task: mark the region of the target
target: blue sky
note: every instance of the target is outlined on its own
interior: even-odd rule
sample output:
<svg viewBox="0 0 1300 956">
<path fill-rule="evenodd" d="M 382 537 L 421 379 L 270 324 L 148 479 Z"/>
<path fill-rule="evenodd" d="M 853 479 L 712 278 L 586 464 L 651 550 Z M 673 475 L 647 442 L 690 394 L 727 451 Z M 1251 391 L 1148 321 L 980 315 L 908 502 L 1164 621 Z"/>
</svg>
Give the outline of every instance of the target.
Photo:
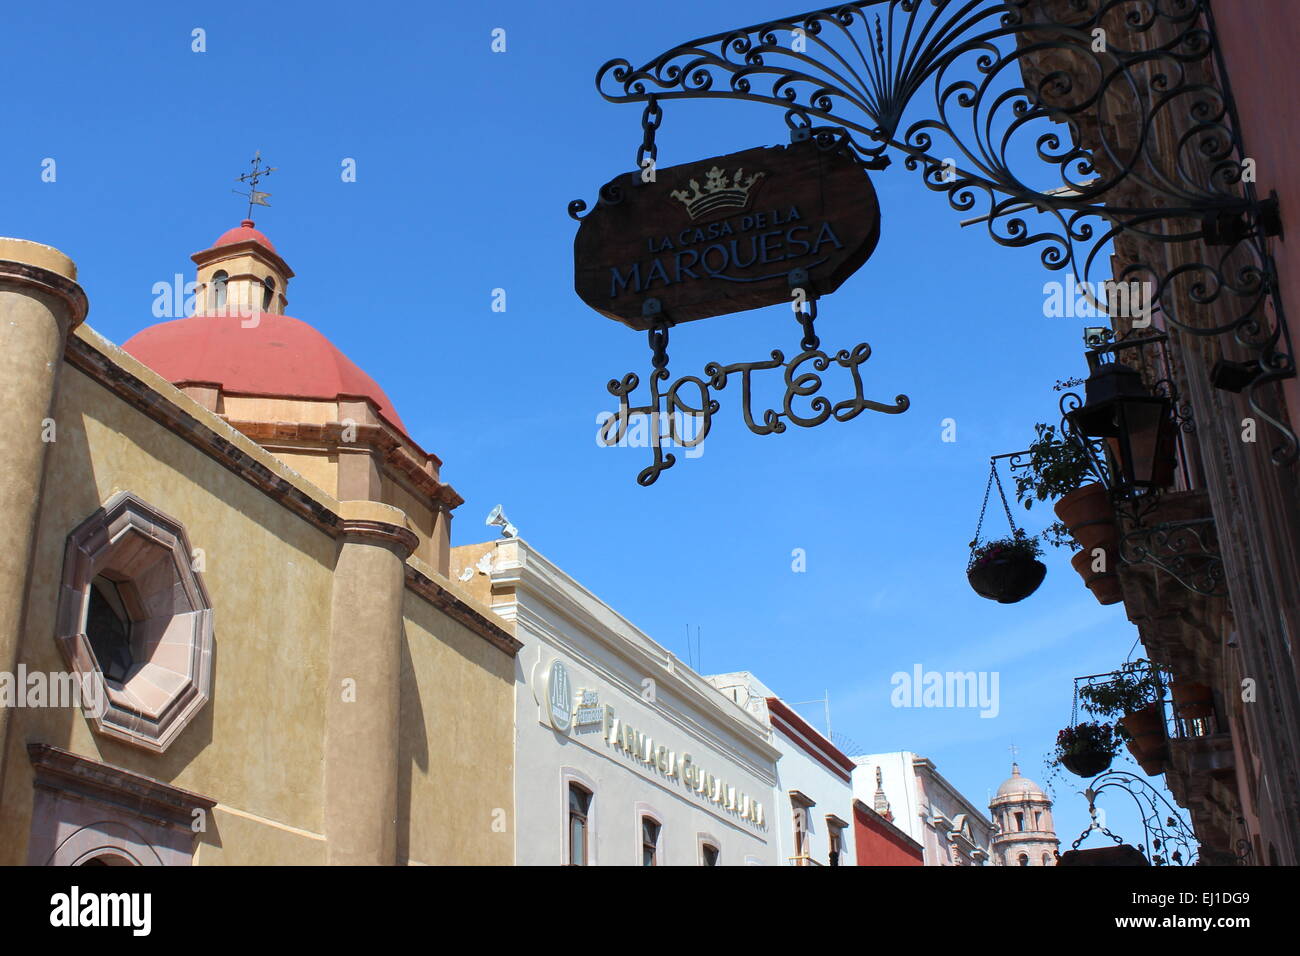
<svg viewBox="0 0 1300 956">
<path fill-rule="evenodd" d="M 649 366 L 646 338 L 588 310 L 572 292 L 573 223 L 565 205 L 631 167 L 640 136 L 638 107 L 606 104 L 593 89 L 595 69 L 614 55 L 640 62 L 681 40 L 791 12 L 787 2 L 670 2 L 653 5 L 500 3 L 470 5 L 282 3 L 246 10 L 174 3 L 21 5 L 10 11 L 0 47 L 7 116 L 0 151 L 1 232 L 56 245 L 76 260 L 92 305 L 88 323 L 118 343 L 152 322 L 153 284 L 194 269 L 188 257 L 244 218 L 244 205 L 231 191 L 256 148 L 279 170 L 265 184 L 273 205 L 254 217 L 295 271 L 288 312 L 317 326 L 386 388 L 416 440 L 444 460 L 444 475 L 466 499 L 453 524 L 454 544 L 488 538 L 482 517 L 499 502 L 529 542 L 683 659 L 686 629 L 700 628 L 704 672 L 751 670 L 790 702 L 830 696 L 833 728 L 868 751 L 917 750 L 980 806 L 1008 773 L 1013 742 L 1025 774 L 1043 781 L 1043 758 L 1070 715 L 1072 677 L 1110 670 L 1128 656 L 1137 636 L 1120 606 L 1098 607 L 1061 552 L 1049 549 L 1047 581 L 1024 603 L 1000 607 L 973 594 L 963 573 L 992 455 L 1025 447 L 1035 422 L 1056 420 L 1054 381 L 1084 374 L 1080 320 L 1044 318 L 1041 251 L 1000 248 L 896 161 L 873 178 L 883 209 L 882 239 L 872 259 L 820 308 L 823 347 L 873 346 L 864 374 L 867 398 L 911 397 L 911 410 L 760 438 L 744 429 L 734 391 L 725 391 L 702 457 L 680 461 L 649 489 L 634 483 L 650 452 L 596 446 L 596 415 L 613 406 L 605 381 Z M 661 167 L 788 139 L 779 109 L 713 100 L 667 103 L 658 142 Z M 700 372 L 707 361 L 762 360 L 774 346 L 793 352 L 799 329 L 781 306 L 679 326 L 670 346 L 673 373 Z M 925 670 L 998 671 L 1001 711 L 892 708 L 890 676 L 920 664 Z M 1066 846 L 1088 822 L 1082 798 L 1069 791 L 1057 802 L 1058 833 Z M 490 31 L 507 30 L 507 53 L 490 52 Z M 190 52 L 193 28 L 207 30 L 207 53 Z M 57 160 L 57 182 L 41 182 L 41 161 Z M 957 442 L 940 441 L 943 419 L 956 419 Z M 507 312 L 491 311 L 492 289 L 506 289 Z M 341 181 L 343 159 L 356 159 L 357 182 Z M 1034 531 L 1048 521 L 1041 505 L 1025 517 Z M 806 552 L 806 572 L 791 570 L 795 548 Z M 801 708 L 822 727 L 820 704 Z"/>
</svg>

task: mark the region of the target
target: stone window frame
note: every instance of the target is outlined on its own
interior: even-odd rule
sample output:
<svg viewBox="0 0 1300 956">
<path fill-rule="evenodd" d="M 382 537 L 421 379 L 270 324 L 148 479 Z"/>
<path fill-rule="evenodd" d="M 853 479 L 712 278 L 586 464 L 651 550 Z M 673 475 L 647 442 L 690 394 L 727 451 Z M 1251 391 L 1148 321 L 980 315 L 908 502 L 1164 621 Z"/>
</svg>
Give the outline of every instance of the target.
<svg viewBox="0 0 1300 956">
<path fill-rule="evenodd" d="M 202 709 L 210 697 L 214 634 L 212 605 L 201 576 L 192 565 L 192 550 L 183 525 L 132 493 L 118 492 L 67 536 L 55 638 L 67 662 L 88 692 L 82 708 L 97 733 L 161 754 Z M 123 683 L 107 679 L 98 665 L 84 628 L 92 580 L 102 574 L 116 581 L 132 622 L 131 635 L 133 663 Z"/>
<path fill-rule="evenodd" d="M 636 852 L 634 858 L 634 865 L 643 865 L 643 856 L 645 847 L 644 836 L 644 825 L 647 820 L 654 824 L 656 828 L 654 847 L 654 866 L 664 866 L 666 857 L 665 835 L 666 831 L 664 816 L 658 809 L 648 802 L 637 801 L 634 806 L 634 818 L 636 822 L 635 835 Z"/>
<path fill-rule="evenodd" d="M 721 842 L 713 833 L 706 831 L 697 831 L 697 847 L 698 865 L 705 866 L 705 848 L 710 847 L 717 853 L 717 865 L 722 865 L 722 857 Z"/>
<path fill-rule="evenodd" d="M 575 785 L 586 791 L 590 796 L 586 817 L 586 862 L 582 865 L 598 866 L 597 847 L 595 842 L 596 826 L 601 811 L 596 781 L 577 768 L 569 766 L 561 767 L 560 777 L 561 789 L 561 854 L 562 865 L 573 865 L 570 855 L 570 823 L 569 796 L 570 786 Z"/>
<path fill-rule="evenodd" d="M 27 863 L 38 866 L 81 866 L 93 861 L 140 866 L 192 865 L 199 832 L 207 831 L 208 818 L 217 804 L 215 800 L 130 771 L 123 770 L 45 743 L 28 743 L 27 750 L 33 773 L 34 799 Z"/>
</svg>

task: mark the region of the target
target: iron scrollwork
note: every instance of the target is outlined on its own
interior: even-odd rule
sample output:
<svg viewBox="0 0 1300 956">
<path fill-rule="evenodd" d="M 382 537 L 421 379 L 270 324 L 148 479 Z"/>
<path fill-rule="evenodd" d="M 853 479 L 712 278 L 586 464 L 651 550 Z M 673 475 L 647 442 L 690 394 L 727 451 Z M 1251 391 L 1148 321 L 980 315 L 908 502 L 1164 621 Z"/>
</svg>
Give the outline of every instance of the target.
<svg viewBox="0 0 1300 956">
<path fill-rule="evenodd" d="M 1117 845 L 1126 842 L 1100 822 L 1097 806 L 1098 797 L 1107 790 L 1117 790 L 1128 794 L 1136 805 L 1143 823 L 1143 839 L 1138 848 L 1152 866 L 1175 865 L 1196 865 L 1200 854 L 1199 841 L 1177 809 L 1148 783 L 1135 775 L 1124 771 L 1109 771 L 1094 779 L 1082 793 L 1088 801 L 1090 823 L 1070 847 L 1076 850 L 1093 831 L 1106 835 Z"/>
<path fill-rule="evenodd" d="M 1155 521 L 1163 498 L 1159 490 L 1115 500 L 1116 512 L 1124 529 L 1118 544 L 1117 559 L 1125 565 L 1147 565 L 1170 576 L 1189 591 L 1211 597 L 1224 597 L 1229 593 L 1213 517 L 1200 516 L 1176 520 Z M 1059 403 L 1062 434 L 1084 450 L 1091 476 L 1108 488 L 1114 487 L 1105 440 L 1082 435 L 1073 425 L 1069 414 L 1084 405 L 1083 397 L 1073 392 L 1064 392 Z M 1195 430 L 1189 403 L 1181 401 L 1174 380 L 1164 377 L 1155 382 L 1152 391 L 1168 400 L 1172 426 L 1189 434 Z M 1126 347 L 1141 349 L 1155 345 L 1163 346 L 1163 336 L 1116 343 L 1103 349 L 1114 352 Z"/>
<path fill-rule="evenodd" d="M 1039 260 L 1051 271 L 1071 269 L 1082 287 L 1096 288 L 1104 282 L 1142 283 L 1169 328 L 1194 336 L 1229 336 L 1259 368 L 1246 390 L 1250 407 L 1282 437 L 1272 456 L 1278 464 L 1297 461 L 1300 445 L 1265 386 L 1295 374 L 1269 243 L 1279 226 L 1276 197 L 1260 198 L 1243 170 L 1244 156 L 1230 98 L 1214 78 L 1222 73 L 1208 0 L 862 0 L 687 41 L 636 67 L 625 58 L 609 60 L 596 74 L 597 90 L 616 104 L 680 98 L 728 98 L 781 106 L 791 127 L 814 129 L 813 120 L 834 124 L 864 162 L 880 168 L 893 150 L 958 212 L 982 207 L 990 236 L 1004 247 L 1040 247 Z M 1122 242 L 1127 263 L 1119 275 L 1092 278 L 1109 270 L 1112 249 Z M 929 101 L 918 118 L 911 114 L 921 99 Z M 1048 223 L 1032 227 L 1027 212 Z"/>
<path fill-rule="evenodd" d="M 1164 522 L 1150 526 L 1137 526 L 1123 535 L 1119 543 L 1119 558 L 1126 564 L 1147 564 L 1169 575 L 1190 591 L 1212 597 L 1225 597 L 1229 593 L 1212 517 L 1187 520 Z"/>
</svg>

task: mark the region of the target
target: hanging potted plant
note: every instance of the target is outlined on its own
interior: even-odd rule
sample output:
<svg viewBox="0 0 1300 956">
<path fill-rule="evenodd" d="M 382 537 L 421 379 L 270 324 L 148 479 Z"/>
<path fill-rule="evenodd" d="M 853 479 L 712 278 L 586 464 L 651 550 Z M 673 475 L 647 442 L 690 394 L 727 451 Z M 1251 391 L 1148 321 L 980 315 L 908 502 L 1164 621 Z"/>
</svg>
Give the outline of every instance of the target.
<svg viewBox="0 0 1300 956">
<path fill-rule="evenodd" d="M 1029 510 L 1035 501 L 1057 500 L 1054 509 L 1059 519 L 1043 535 L 1055 547 L 1072 541 L 1081 550 L 1072 559 L 1072 565 L 1100 604 L 1109 605 L 1123 600 L 1118 577 L 1114 570 L 1118 539 L 1114 509 L 1106 488 L 1096 479 L 1088 452 L 1077 442 L 1057 433 L 1056 427 L 1040 423 L 1035 425 L 1037 439 L 1029 445 L 1025 470 L 1016 476 L 1017 499 Z"/>
<path fill-rule="evenodd" d="M 1058 734 L 1055 756 L 1056 761 L 1066 769 L 1080 777 L 1091 778 L 1107 770 L 1123 742 L 1122 737 L 1110 723 L 1085 722 L 1061 730 Z"/>
<path fill-rule="evenodd" d="M 1057 499 L 1054 509 L 1057 516 L 1081 548 L 1089 550 L 1095 547 L 1113 548 L 1118 544 L 1114 510 L 1106 488 L 1096 478 L 1089 455 L 1078 442 L 1058 434 L 1055 427 L 1040 423 L 1035 425 L 1037 439 L 1029 445 L 1025 472 L 1016 476 L 1017 496 L 1028 510 L 1035 501 Z"/>
<path fill-rule="evenodd" d="M 1081 705 L 1086 712 L 1095 716 L 1116 716 L 1134 758 L 1149 776 L 1163 772 L 1167 752 L 1165 728 L 1160 703 L 1162 685 L 1154 670 L 1144 661 L 1137 661 L 1107 676 L 1107 680 L 1082 686 L 1077 690 Z"/>
<path fill-rule="evenodd" d="M 971 586 L 980 596 L 1006 604 L 1018 602 L 1028 597 L 1039 587 L 1046 573 L 1046 566 L 1036 558 L 1042 553 L 1038 539 L 1028 536 L 1014 524 L 1004 491 L 993 459 L 974 540 L 970 541 L 971 554 L 967 567 L 967 577 Z M 991 490 L 995 482 L 1011 529 L 1011 536 L 980 543 L 980 536 Z"/>
<path fill-rule="evenodd" d="M 1047 569 L 1037 558 L 1042 551 L 1037 539 L 1026 536 L 1022 531 L 1012 536 L 995 540 L 974 546 L 967 569 L 967 576 L 972 588 L 981 596 L 1005 604 L 1018 602 L 1033 594 L 1044 578 Z"/>
</svg>

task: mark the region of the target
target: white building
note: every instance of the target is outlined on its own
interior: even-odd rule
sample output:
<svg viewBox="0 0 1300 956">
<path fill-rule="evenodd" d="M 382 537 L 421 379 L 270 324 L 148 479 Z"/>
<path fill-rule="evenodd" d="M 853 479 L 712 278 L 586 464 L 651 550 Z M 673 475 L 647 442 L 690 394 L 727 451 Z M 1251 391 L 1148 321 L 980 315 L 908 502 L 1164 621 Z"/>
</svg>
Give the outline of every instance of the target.
<svg viewBox="0 0 1300 956">
<path fill-rule="evenodd" d="M 992 859 L 991 846 L 994 833 L 992 823 L 979 809 L 940 774 L 930 760 L 911 752 L 903 752 L 855 756 L 856 769 L 853 774 L 855 796 L 923 846 L 925 865 L 984 865 Z"/>
<path fill-rule="evenodd" d="M 517 656 L 515 803 L 516 863 L 522 865 L 717 865 L 776 864 L 778 853 L 771 806 L 778 754 L 767 725 L 729 701 L 693 671 L 517 537 L 453 549 L 452 570 L 505 620 L 513 621 L 523 648 Z"/>
<path fill-rule="evenodd" d="M 801 866 L 826 865 L 856 865 L 853 819 L 853 760 L 844 754 L 748 671 L 706 677 L 712 685 L 773 728 L 772 738 L 780 753 L 774 797 L 772 801 L 774 822 L 782 863 Z"/>
</svg>

